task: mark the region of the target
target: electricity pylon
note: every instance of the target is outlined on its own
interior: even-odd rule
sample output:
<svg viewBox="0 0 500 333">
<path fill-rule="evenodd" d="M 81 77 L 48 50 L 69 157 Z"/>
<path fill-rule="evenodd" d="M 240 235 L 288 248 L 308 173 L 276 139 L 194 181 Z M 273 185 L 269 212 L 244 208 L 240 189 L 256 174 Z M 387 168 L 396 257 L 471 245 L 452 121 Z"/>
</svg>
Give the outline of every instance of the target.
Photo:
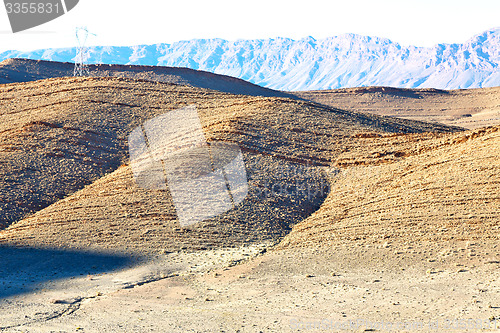
<svg viewBox="0 0 500 333">
<path fill-rule="evenodd" d="M 85 45 L 87 41 L 89 35 L 97 36 L 94 34 L 89 32 L 87 28 L 83 27 L 77 27 L 75 32 L 78 45 L 76 51 L 75 63 L 74 72 L 74 76 L 90 76 L 90 72 L 88 66 L 86 62 L 89 56 L 87 47 Z"/>
</svg>

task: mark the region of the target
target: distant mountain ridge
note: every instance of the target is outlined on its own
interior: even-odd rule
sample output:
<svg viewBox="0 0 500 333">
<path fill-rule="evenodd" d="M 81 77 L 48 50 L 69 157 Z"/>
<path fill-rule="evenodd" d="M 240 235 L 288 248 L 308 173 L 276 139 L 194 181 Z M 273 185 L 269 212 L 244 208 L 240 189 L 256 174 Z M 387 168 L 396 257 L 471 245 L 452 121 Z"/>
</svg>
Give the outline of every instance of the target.
<svg viewBox="0 0 500 333">
<path fill-rule="evenodd" d="M 266 88 L 234 77 L 216 74 L 210 72 L 186 68 L 130 65 L 110 65 L 103 64 L 99 65 L 89 65 L 89 70 L 92 76 L 99 77 L 125 77 L 134 79 L 170 83 L 214 90 L 236 94 L 270 97 L 284 97 L 295 98 L 297 97 L 287 93 Z M 74 64 L 66 62 L 59 62 L 40 60 L 21 59 L 15 58 L 5 60 L 0 63 L 0 84 L 35 81 L 49 78 L 64 77 L 70 77 L 74 75 Z"/>
<path fill-rule="evenodd" d="M 319 40 L 310 37 L 299 40 L 280 38 L 261 40 L 247 40 L 229 41 L 221 39 L 205 39 L 182 41 L 170 44 L 145 45 L 129 47 L 90 47 L 88 63 L 107 64 L 118 64 L 184 67 L 237 77 L 268 88 L 280 90 L 319 90 L 363 86 L 387 86 L 407 88 L 427 88 L 450 89 L 474 88 L 500 86 L 500 28 L 495 28 L 478 35 L 461 44 L 439 44 L 433 47 L 407 47 L 383 38 L 347 34 Z M 74 48 L 39 50 L 27 53 L 15 51 L 0 52 L 0 61 L 9 58 L 22 58 L 69 62 L 74 60 L 76 52 Z"/>
</svg>

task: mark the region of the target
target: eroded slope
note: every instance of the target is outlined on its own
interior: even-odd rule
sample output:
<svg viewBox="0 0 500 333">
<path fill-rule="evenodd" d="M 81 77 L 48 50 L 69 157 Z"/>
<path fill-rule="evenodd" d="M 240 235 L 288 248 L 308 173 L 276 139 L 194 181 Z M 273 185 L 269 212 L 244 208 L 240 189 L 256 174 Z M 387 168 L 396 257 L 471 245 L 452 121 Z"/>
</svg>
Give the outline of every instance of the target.
<svg viewBox="0 0 500 333">
<path fill-rule="evenodd" d="M 72 193 L 115 169 L 121 164 L 127 164 L 127 137 L 131 130 L 146 121 L 171 110 L 192 104 L 196 105 L 208 141 L 223 141 L 236 143 L 245 153 L 250 166 L 254 165 L 264 183 L 266 173 L 283 177 L 283 168 L 293 164 L 330 165 L 338 155 L 356 149 L 363 138 L 385 136 L 389 133 L 449 132 L 457 129 L 439 125 L 348 112 L 311 103 L 282 98 L 268 98 L 226 94 L 215 91 L 163 83 L 114 78 L 64 78 L 0 86 L 1 111 L 0 138 L 3 145 L 0 157 L 2 163 L 0 192 L 3 224 L 11 224 Z M 5 237 L 15 242 L 15 228 L 36 230 L 35 234 L 45 235 L 41 226 L 47 226 L 47 233 L 60 233 L 51 229 L 51 220 L 63 225 L 73 220 L 77 227 L 88 228 L 77 223 L 84 216 L 91 216 L 92 221 L 107 220 L 112 224 L 123 218 L 128 221 L 123 209 L 107 211 L 106 206 L 126 201 L 122 193 L 118 193 L 119 199 L 107 198 L 91 193 L 61 203 L 38 216 L 10 228 Z M 295 205 L 291 202 L 266 205 L 273 209 L 290 209 L 290 214 L 280 218 L 250 209 L 237 218 L 246 223 L 266 224 L 271 220 L 278 224 L 289 219 L 275 235 L 281 235 L 292 224 L 310 213 L 318 202 Z M 91 190 L 100 193 L 112 193 L 117 189 L 135 190 L 127 167 L 93 185 Z M 169 202 L 139 196 L 136 201 L 145 207 L 126 213 L 135 216 L 154 211 L 157 218 L 170 220 L 175 214 Z M 73 241 L 78 244 L 90 243 L 88 234 L 83 232 Z M 103 242 L 114 234 L 106 231 L 107 225 L 102 225 Z M 88 207 L 78 200 L 88 197 L 85 202 L 101 201 Z M 386 160 L 402 158 L 397 154 L 388 154 Z M 253 158 L 269 158 L 260 162 L 251 162 Z M 426 134 L 425 140 L 442 134 Z M 131 228 L 143 231 L 131 221 Z M 94 215 L 92 207 L 101 207 Z M 40 237 L 42 243 L 51 239 Z M 148 207 L 152 200 L 154 207 Z"/>
<path fill-rule="evenodd" d="M 396 244 L 398 249 L 427 244 L 438 247 L 447 242 L 460 243 L 499 244 L 500 198 L 499 194 L 500 176 L 500 127 L 496 126 L 463 134 L 456 134 L 431 141 L 435 148 L 406 158 L 395 163 L 379 165 L 375 163 L 359 166 L 352 162 L 352 156 L 343 161 L 343 155 L 339 156 L 338 163 L 351 166 L 332 178 L 331 192 L 321 209 L 295 227 L 282 243 L 282 247 L 307 246 L 326 246 L 350 244 L 354 246 Z"/>
</svg>

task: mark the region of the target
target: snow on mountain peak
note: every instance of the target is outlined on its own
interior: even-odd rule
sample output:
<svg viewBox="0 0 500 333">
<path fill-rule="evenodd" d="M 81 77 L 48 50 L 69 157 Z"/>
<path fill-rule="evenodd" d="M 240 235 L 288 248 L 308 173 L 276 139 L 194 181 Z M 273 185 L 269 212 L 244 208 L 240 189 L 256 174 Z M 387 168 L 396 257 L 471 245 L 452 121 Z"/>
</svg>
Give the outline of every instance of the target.
<svg viewBox="0 0 500 333">
<path fill-rule="evenodd" d="M 414 88 L 420 87 L 446 89 L 500 86 L 500 26 L 477 35 L 462 44 L 439 44 L 429 48 L 412 46 L 406 47 L 385 38 L 364 36 L 350 33 L 318 40 L 310 36 L 297 40 L 281 37 L 270 39 L 229 41 L 221 39 L 202 39 L 182 41 L 170 44 L 145 45 L 129 47 L 91 47 L 89 63 L 152 65 L 193 68 L 238 77 L 269 88 L 284 90 L 308 90 L 375 85 Z M 16 57 L 60 61 L 73 61 L 76 53 L 74 48 L 40 50 L 27 53 L 12 51 L 0 53 L 0 60 Z"/>
</svg>

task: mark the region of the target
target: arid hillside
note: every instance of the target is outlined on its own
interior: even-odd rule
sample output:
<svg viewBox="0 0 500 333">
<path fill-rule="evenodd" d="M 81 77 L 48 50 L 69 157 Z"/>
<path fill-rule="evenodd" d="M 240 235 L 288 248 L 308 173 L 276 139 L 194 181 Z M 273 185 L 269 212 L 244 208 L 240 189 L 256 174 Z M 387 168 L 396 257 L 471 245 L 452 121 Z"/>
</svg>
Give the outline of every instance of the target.
<svg viewBox="0 0 500 333">
<path fill-rule="evenodd" d="M 4 240 L 40 239 L 38 246 L 63 242 L 60 237 L 87 227 L 92 235 L 83 232 L 77 237 L 70 237 L 73 245 L 106 243 L 106 237 L 113 234 L 109 226 L 115 226 L 123 231 L 123 221 L 131 222 L 130 230 L 145 233 L 136 223 L 156 222 L 160 230 L 152 230 L 151 234 L 162 234 L 164 228 L 175 230 L 175 213 L 167 195 L 161 195 L 163 201 L 142 196 L 135 187 L 129 168 L 123 167 L 107 177 L 100 179 L 128 162 L 127 137 L 131 130 L 145 121 L 172 110 L 188 105 L 196 105 L 207 140 L 237 143 L 245 154 L 249 174 L 254 178 L 256 191 L 275 177 L 293 183 L 293 175 L 289 177 L 281 170 L 301 165 L 329 166 L 341 153 L 356 149 L 362 137 L 380 137 L 403 133 L 438 132 L 423 135 L 427 139 L 456 129 L 440 125 L 348 112 L 307 102 L 281 98 L 257 97 L 227 94 L 209 90 L 171 84 L 120 78 L 57 78 L 34 82 L 11 84 L 0 87 L 1 117 L 0 133 L 2 145 L 0 158 L 2 163 L 0 193 L 2 205 L 2 224 L 9 225 L 54 203 L 58 203 L 21 222 L 16 223 L 0 236 Z M 270 223 L 282 231 L 266 231 L 263 235 L 282 235 L 292 225 L 312 212 L 322 199 L 313 197 L 312 202 L 291 198 L 282 201 L 271 197 L 261 202 L 250 195 L 241 216 L 235 214 L 241 222 L 265 226 Z M 384 159 L 389 160 L 403 157 L 397 152 L 386 148 Z M 99 227 L 80 223 L 83 216 L 91 222 L 107 221 Z M 315 185 L 324 180 L 319 172 L 316 180 L 302 181 Z M 71 197 L 58 201 L 90 184 L 92 185 Z M 168 227 L 160 222 L 164 217 L 174 223 Z M 283 216 L 279 218 L 269 212 L 279 209 Z M 249 228 L 240 241 L 253 237 L 247 235 L 253 229 Z M 76 222 L 76 229 L 64 223 Z M 89 241 L 98 236 L 104 240 Z M 309 177 L 297 172 L 297 177 Z M 138 217 L 134 223 L 129 217 Z"/>
<path fill-rule="evenodd" d="M 427 142 L 420 153 L 411 153 L 404 159 L 391 164 L 365 163 L 359 166 L 351 156 L 340 155 L 333 164 L 344 166 L 343 170 L 331 178 L 331 192 L 319 210 L 295 227 L 283 242 L 281 246 L 327 246 L 343 244 L 374 245 L 392 244 L 396 246 L 409 246 L 415 244 L 447 242 L 498 243 L 500 239 L 500 198 L 499 194 L 500 178 L 500 126 L 451 135 Z M 367 139 L 361 146 L 370 148 L 374 139 Z M 426 150 L 431 142 L 434 148 Z"/>
<path fill-rule="evenodd" d="M 333 90 L 294 92 L 296 96 L 305 99 L 351 111 L 363 112 L 394 117 L 440 123 L 472 129 L 500 124 L 500 87 L 463 90 L 410 89 L 403 89 L 384 87 L 364 87 Z"/>
<path fill-rule="evenodd" d="M 229 76 L 216 74 L 204 71 L 186 68 L 151 66 L 123 65 L 89 65 L 88 69 L 91 77 L 119 77 L 170 83 L 195 87 L 211 89 L 223 92 L 256 96 L 264 96 L 295 97 L 286 93 L 262 87 L 240 79 Z M 74 64 L 39 60 L 21 59 L 8 59 L 0 63 L 0 84 L 10 83 L 35 81 L 49 78 L 70 77 L 74 76 Z"/>
<path fill-rule="evenodd" d="M 0 330 L 10 332 L 86 331 L 91 332 L 239 331 L 298 332 L 328 320 L 347 325 L 357 322 L 355 331 L 384 331 L 369 325 L 374 322 L 418 323 L 400 332 L 429 332 L 428 322 L 480 319 L 482 327 L 468 330 L 475 333 L 494 329 L 500 319 L 499 250 L 500 212 L 500 126 L 471 129 L 345 110 L 306 100 L 231 94 L 197 87 L 141 79 L 109 77 L 63 78 L 0 85 L 0 287 Z M 134 128 L 149 120 L 189 105 L 196 106 L 206 140 L 238 144 L 242 152 L 248 183 L 248 196 L 232 210 L 197 224 L 181 228 L 170 189 L 148 190 L 136 186 L 128 153 L 128 136 Z M 419 110 L 431 104 L 418 104 L 424 97 L 398 96 L 391 92 L 406 110 Z M 455 103 L 451 92 L 441 100 L 443 109 L 459 113 L 463 91 Z M 354 106 L 371 91 L 357 95 L 355 88 L 352 93 Z M 380 109 L 389 101 L 371 96 Z M 341 99 L 348 104 L 348 92 Z M 419 95 L 424 92 L 404 92 Z"/>
</svg>

